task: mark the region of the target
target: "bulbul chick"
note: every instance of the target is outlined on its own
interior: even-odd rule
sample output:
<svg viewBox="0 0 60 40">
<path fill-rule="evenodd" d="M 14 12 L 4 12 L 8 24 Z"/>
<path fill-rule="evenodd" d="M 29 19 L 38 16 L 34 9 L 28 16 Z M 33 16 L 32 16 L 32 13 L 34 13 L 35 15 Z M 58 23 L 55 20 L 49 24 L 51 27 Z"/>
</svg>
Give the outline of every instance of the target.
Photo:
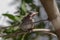
<svg viewBox="0 0 60 40">
<path fill-rule="evenodd" d="M 33 29 L 34 27 L 33 21 L 34 21 L 33 17 L 38 13 L 36 12 L 29 12 L 29 14 L 25 17 L 24 17 L 20 26 L 20 30 L 21 29 L 24 31 L 28 31 Z"/>
</svg>

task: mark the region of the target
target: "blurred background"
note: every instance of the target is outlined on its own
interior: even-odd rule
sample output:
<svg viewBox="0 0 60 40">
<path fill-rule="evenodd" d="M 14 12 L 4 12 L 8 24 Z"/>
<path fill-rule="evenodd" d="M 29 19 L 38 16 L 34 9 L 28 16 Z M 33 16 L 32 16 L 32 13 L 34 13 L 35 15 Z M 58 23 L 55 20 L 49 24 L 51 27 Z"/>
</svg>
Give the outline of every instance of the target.
<svg viewBox="0 0 60 40">
<path fill-rule="evenodd" d="M 14 13 L 17 11 L 17 7 L 20 6 L 21 2 L 18 2 L 13 5 L 10 4 L 14 2 L 14 0 L 0 0 L 0 26 L 8 26 L 11 25 L 7 22 L 8 20 L 12 21 L 8 18 L 3 16 L 2 14 L 6 14 L 4 13 L 9 12 L 9 14 L 16 15 L 18 15 Z M 40 17 L 39 18 L 36 16 L 34 17 L 36 22 L 37 21 L 38 21 L 42 19 L 43 20 L 47 19 L 48 17 L 40 1 L 38 0 L 34 0 L 34 2 L 36 6 L 40 6 Z M 48 40 L 49 38 L 45 35 L 43 36 L 39 36 L 35 39 L 38 40 Z M 51 24 L 52 25 L 49 21 L 46 21 L 44 22 L 46 27 L 44 28 L 50 28 Z M 59 10 L 60 10 L 60 0 L 56 0 Z M 57 40 L 57 37 L 53 36 L 52 35 L 52 40 Z M 30 8 L 29 6 L 26 8 L 29 8 L 28 10 L 30 10 Z M 22 0 L 18 0 L 20 1 Z M 1 38 L 0 40 L 2 40 Z"/>
</svg>

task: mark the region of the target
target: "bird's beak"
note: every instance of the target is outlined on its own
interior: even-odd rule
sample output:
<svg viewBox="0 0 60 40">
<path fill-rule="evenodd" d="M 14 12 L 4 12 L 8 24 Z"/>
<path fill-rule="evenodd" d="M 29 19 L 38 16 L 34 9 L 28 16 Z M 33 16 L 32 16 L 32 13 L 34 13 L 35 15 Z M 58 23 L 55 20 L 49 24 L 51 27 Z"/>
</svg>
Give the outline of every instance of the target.
<svg viewBox="0 0 60 40">
<path fill-rule="evenodd" d="M 32 17 L 38 14 L 38 12 L 33 12 L 32 15 L 29 15 Z"/>
<path fill-rule="evenodd" d="M 35 12 L 35 15 L 39 14 L 37 13 L 39 12 Z"/>
</svg>

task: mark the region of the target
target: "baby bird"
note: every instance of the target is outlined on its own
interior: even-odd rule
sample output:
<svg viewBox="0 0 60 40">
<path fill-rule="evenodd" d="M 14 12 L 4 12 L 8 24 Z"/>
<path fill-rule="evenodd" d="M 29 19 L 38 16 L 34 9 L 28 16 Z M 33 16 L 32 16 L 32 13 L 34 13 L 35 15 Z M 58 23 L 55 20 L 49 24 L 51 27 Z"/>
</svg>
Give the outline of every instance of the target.
<svg viewBox="0 0 60 40">
<path fill-rule="evenodd" d="M 34 27 L 34 22 L 33 24 L 34 20 L 33 18 L 36 14 L 37 15 L 38 12 L 34 12 L 33 11 L 29 12 L 29 14 L 25 17 L 24 17 L 20 26 L 20 29 L 24 31 L 28 31 L 33 29 Z"/>
</svg>

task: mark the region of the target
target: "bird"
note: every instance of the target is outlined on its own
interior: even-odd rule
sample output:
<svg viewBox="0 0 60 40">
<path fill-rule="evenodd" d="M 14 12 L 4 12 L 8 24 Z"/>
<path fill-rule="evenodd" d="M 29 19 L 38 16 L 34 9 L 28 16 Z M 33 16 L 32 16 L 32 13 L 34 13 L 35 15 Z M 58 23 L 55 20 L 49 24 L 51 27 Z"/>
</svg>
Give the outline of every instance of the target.
<svg viewBox="0 0 60 40">
<path fill-rule="evenodd" d="M 34 27 L 34 21 L 33 17 L 36 15 L 37 15 L 38 12 L 30 11 L 28 15 L 22 19 L 22 22 L 20 26 L 20 29 L 24 31 L 29 31 L 33 29 Z"/>
</svg>

